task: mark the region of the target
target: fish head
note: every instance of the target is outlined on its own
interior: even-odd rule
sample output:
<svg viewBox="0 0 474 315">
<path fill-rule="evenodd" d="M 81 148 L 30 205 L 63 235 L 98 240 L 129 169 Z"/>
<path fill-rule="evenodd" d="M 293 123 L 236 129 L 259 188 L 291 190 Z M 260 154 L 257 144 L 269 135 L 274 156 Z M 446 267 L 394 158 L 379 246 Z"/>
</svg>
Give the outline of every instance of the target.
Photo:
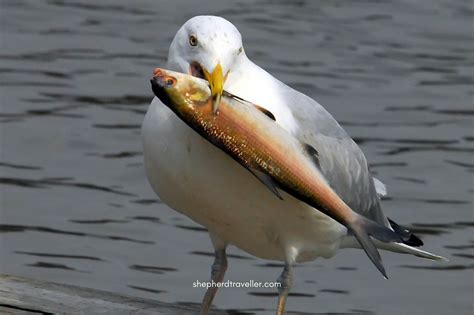
<svg viewBox="0 0 474 315">
<path fill-rule="evenodd" d="M 212 113 L 213 109 L 213 94 L 208 81 L 189 75 L 159 68 L 156 68 L 151 82 L 152 89 L 155 95 L 168 107 L 181 117 L 199 113 L 204 114 Z"/>
</svg>

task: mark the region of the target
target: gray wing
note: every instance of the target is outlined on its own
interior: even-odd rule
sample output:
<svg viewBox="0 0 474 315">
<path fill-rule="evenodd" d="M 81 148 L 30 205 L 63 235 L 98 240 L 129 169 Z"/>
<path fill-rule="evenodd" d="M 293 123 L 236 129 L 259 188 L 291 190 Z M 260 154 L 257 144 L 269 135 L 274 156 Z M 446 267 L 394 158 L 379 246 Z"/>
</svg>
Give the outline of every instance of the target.
<svg viewBox="0 0 474 315">
<path fill-rule="evenodd" d="M 284 94 L 286 101 L 299 125 L 297 131 L 293 133 L 299 140 L 311 145 L 318 151 L 321 171 L 330 185 L 341 198 L 355 211 L 379 223 L 390 226 L 388 221 L 381 208 L 379 197 L 377 193 L 373 178 L 369 170 L 365 156 L 359 147 L 330 114 L 317 102 L 307 96 L 288 87 Z"/>
</svg>

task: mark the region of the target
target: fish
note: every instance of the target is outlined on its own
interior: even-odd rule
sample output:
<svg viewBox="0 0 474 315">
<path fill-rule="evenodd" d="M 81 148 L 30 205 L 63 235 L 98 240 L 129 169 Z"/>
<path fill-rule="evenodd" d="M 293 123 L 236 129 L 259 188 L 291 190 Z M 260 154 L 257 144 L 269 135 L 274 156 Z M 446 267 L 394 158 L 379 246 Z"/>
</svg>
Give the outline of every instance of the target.
<svg viewBox="0 0 474 315">
<path fill-rule="evenodd" d="M 403 242 L 401 236 L 389 228 L 365 217 L 352 210 L 337 194 L 331 187 L 320 170 L 318 151 L 310 145 L 300 141 L 276 123 L 274 115 L 263 107 L 247 101 L 224 90 L 216 107 L 209 82 L 203 79 L 186 74 L 157 68 L 151 81 L 152 92 L 185 123 L 204 138 L 227 154 L 251 173 L 277 197 L 284 202 L 282 191 L 332 218 L 344 226 L 353 234 L 372 262 L 385 278 L 387 277 L 380 255 L 370 236 L 384 242 Z"/>
</svg>

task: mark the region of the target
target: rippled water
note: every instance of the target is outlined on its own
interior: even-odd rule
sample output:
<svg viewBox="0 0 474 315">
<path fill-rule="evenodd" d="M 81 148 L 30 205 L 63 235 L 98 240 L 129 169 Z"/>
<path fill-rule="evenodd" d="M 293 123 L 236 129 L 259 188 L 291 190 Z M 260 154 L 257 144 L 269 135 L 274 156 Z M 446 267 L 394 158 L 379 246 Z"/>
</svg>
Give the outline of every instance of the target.
<svg viewBox="0 0 474 315">
<path fill-rule="evenodd" d="M 385 211 L 400 223 L 411 227 L 425 239 L 426 249 L 451 258 L 451 263 L 438 264 L 408 256 L 382 253 L 391 280 L 383 281 L 362 251 L 346 250 L 333 259 L 297 265 L 289 310 L 304 312 L 358 312 L 380 314 L 470 314 L 472 310 L 474 254 L 473 220 L 473 73 L 472 2 L 460 0 L 412 1 L 257 1 L 233 3 L 210 1 L 197 3 L 144 1 L 10 1 L 0 1 L 1 45 L 0 56 L 1 110 L 0 115 L 1 147 L 0 178 L 1 195 L 0 230 L 0 272 L 84 286 L 172 302 L 199 303 L 204 290 L 191 287 L 194 280 L 207 281 L 212 260 L 211 246 L 204 229 L 161 204 L 148 185 L 144 176 L 139 129 L 152 95 L 148 82 L 154 67 L 165 64 L 168 46 L 178 27 L 192 15 L 207 13 L 227 17 L 241 30 L 248 56 L 282 80 L 320 101 L 345 127 L 363 148 L 376 175 L 387 184 L 390 196 L 383 204 Z M 222 289 L 214 302 L 219 307 L 271 315 L 276 304 L 275 291 L 267 289 Z M 281 271 L 281 265 L 251 257 L 233 248 L 227 279 L 236 280 L 274 281 Z"/>
</svg>

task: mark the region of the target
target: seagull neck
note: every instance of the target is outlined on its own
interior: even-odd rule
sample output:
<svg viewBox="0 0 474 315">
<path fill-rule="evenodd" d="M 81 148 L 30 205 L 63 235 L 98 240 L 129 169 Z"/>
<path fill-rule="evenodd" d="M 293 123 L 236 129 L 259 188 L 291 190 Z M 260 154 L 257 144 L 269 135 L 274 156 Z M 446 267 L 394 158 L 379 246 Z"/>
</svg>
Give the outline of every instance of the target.
<svg viewBox="0 0 474 315">
<path fill-rule="evenodd" d="M 251 61 L 246 55 L 243 54 L 237 58 L 234 62 L 233 66 L 230 70 L 228 78 L 226 82 L 228 88 L 233 89 L 237 86 L 240 87 L 254 84 L 253 80 L 255 75 L 259 76 L 259 72 L 260 68 Z"/>
<path fill-rule="evenodd" d="M 253 66 L 255 66 L 255 65 L 245 54 L 241 54 L 236 60 L 234 63 L 234 64 L 233 68 L 238 69 L 245 69 L 247 70 Z"/>
</svg>

